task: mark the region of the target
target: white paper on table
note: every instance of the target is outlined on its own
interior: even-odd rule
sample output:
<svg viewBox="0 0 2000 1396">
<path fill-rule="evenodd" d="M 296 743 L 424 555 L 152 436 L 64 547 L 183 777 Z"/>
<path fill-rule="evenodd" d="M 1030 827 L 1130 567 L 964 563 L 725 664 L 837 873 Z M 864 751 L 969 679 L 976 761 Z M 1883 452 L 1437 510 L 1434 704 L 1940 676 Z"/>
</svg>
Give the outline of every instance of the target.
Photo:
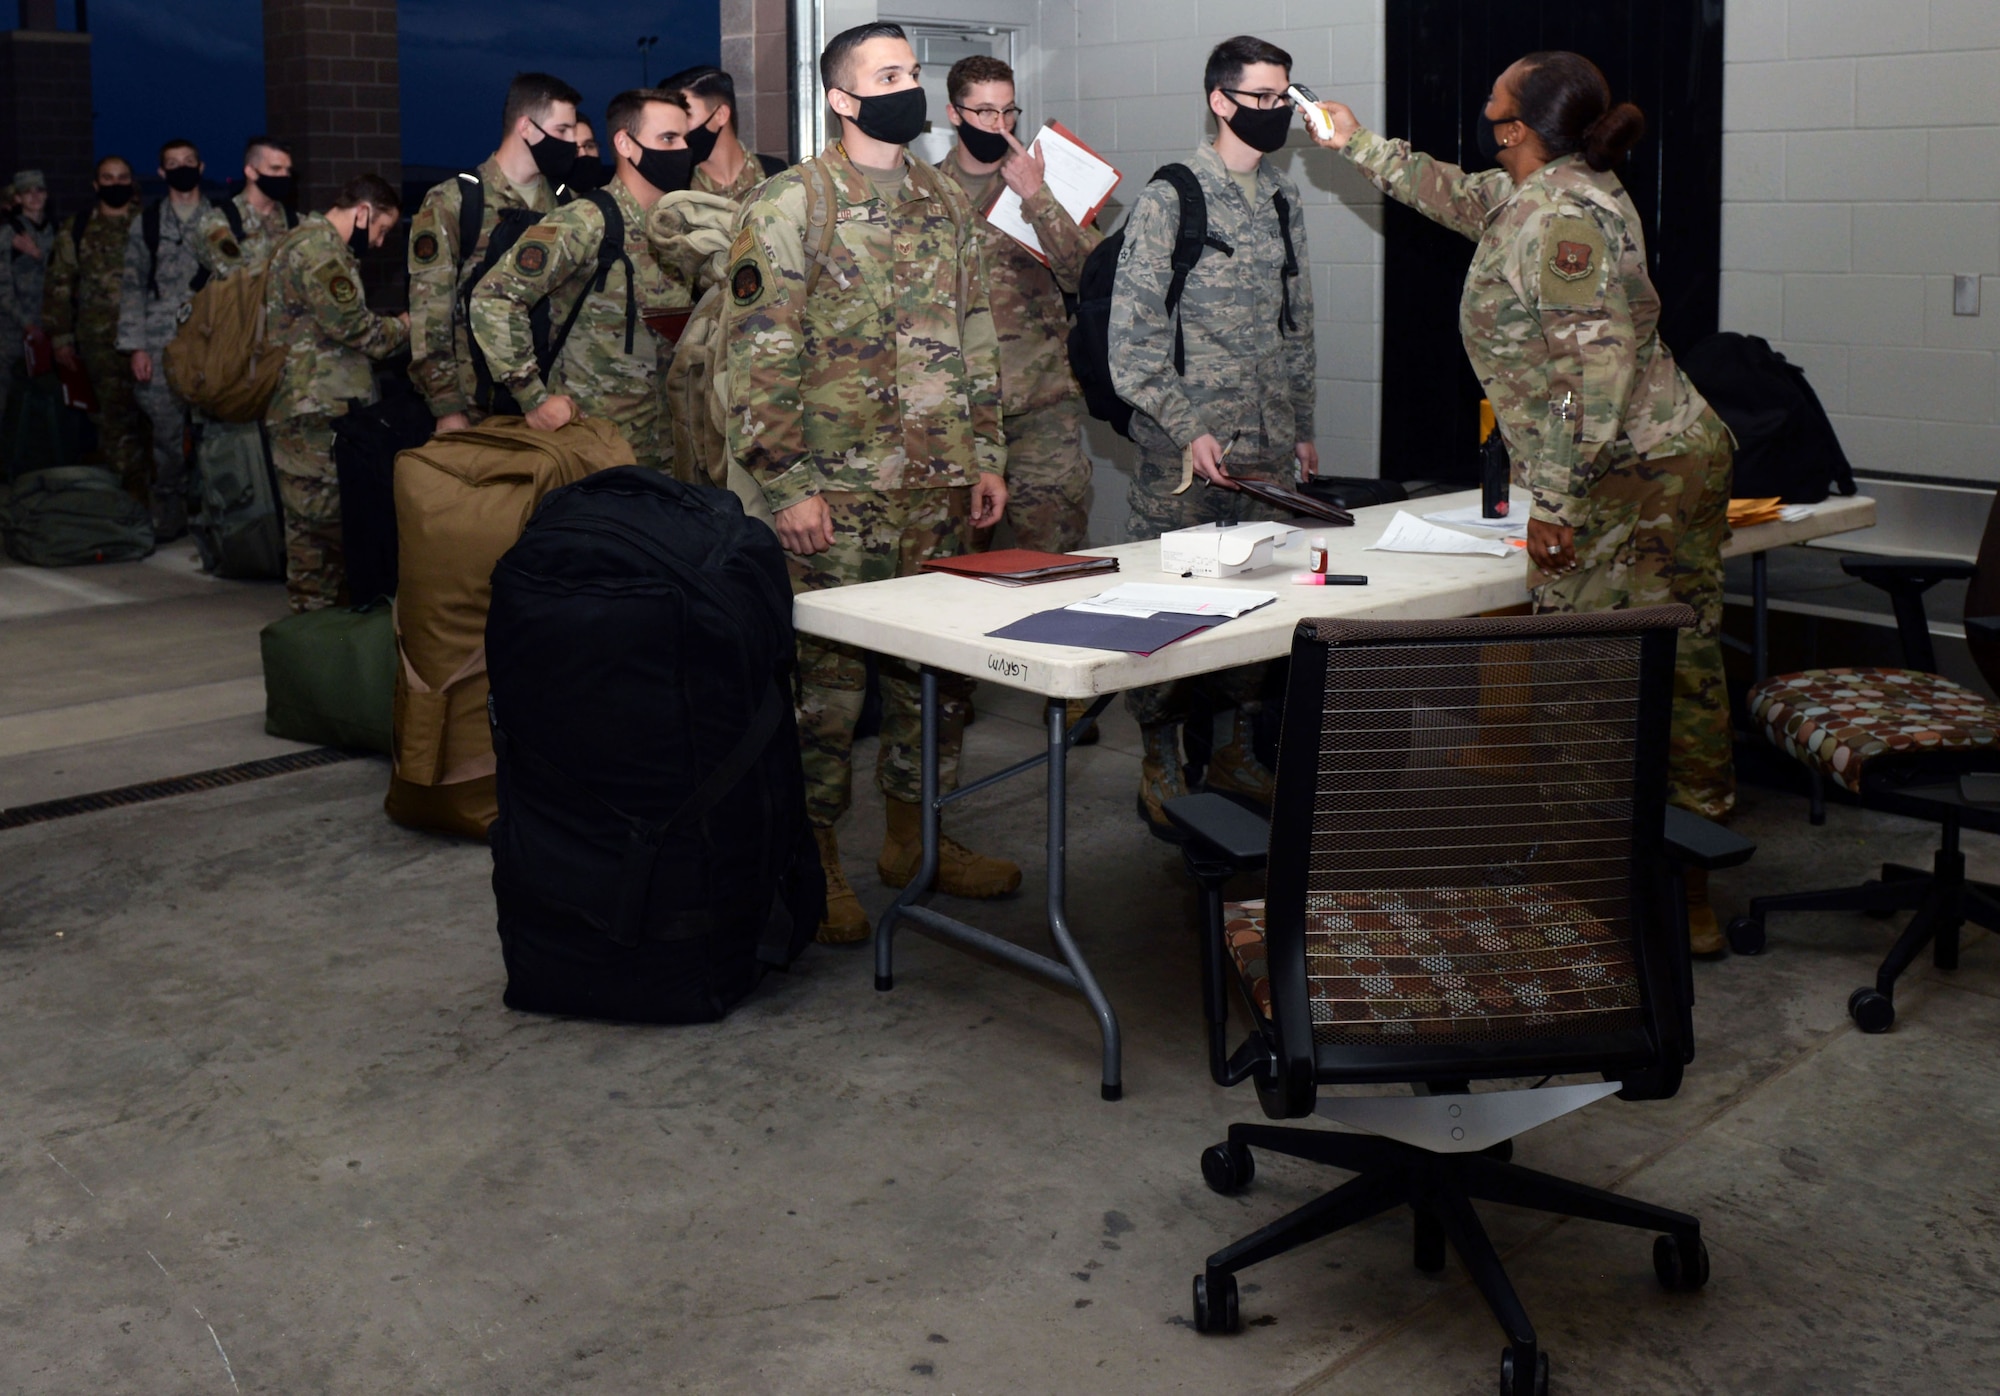
<svg viewBox="0 0 2000 1396">
<path fill-rule="evenodd" d="M 1064 608 L 1069 610 L 1123 615 L 1144 618 L 1160 613 L 1214 615 L 1232 618 L 1277 601 L 1276 593 L 1231 589 L 1175 586 L 1139 583 L 1126 583 Z"/>
<path fill-rule="evenodd" d="M 1810 504 L 1781 505 L 1780 514 L 1780 520 L 1784 522 L 1795 522 L 1809 517 L 1815 512 L 1815 506 Z"/>
<path fill-rule="evenodd" d="M 1474 504 L 1455 509 L 1427 513 L 1423 518 L 1437 523 L 1458 527 L 1468 527 L 1508 537 L 1526 537 L 1527 514 L 1497 518 L 1487 518 L 1481 513 L 1482 506 Z"/>
<path fill-rule="evenodd" d="M 1044 176 L 1048 189 L 1071 217 L 1081 224 L 1099 208 L 1122 178 L 1120 172 L 1054 125 L 1044 125 L 1028 148 L 1031 152 L 1039 148 L 1045 164 Z M 986 217 L 996 228 L 1017 240 L 1041 260 L 1047 260 L 1034 228 L 1023 215 L 1021 197 L 1005 184 Z"/>
<path fill-rule="evenodd" d="M 1366 550 L 1451 554 L 1481 554 L 1505 558 L 1513 555 L 1517 551 L 1506 543 L 1493 539 L 1475 537 L 1437 526 L 1399 509 L 1377 542 Z"/>
</svg>

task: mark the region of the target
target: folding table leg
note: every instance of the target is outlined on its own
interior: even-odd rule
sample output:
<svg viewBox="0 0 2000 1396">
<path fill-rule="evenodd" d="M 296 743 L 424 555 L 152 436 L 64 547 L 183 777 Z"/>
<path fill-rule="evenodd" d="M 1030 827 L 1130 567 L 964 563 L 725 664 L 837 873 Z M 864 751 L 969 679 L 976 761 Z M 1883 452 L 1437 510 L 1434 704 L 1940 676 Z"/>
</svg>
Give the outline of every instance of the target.
<svg viewBox="0 0 2000 1396">
<path fill-rule="evenodd" d="M 1122 1097 L 1121 1035 L 1115 1014 L 1070 933 L 1066 909 L 1066 766 L 1068 750 L 1065 700 L 1052 698 L 1046 702 L 1045 715 L 1048 740 L 1047 835 L 1047 913 L 1052 938 L 1099 1023 L 1103 1055 L 1101 1093 L 1103 1100 L 1116 1101 Z"/>
<path fill-rule="evenodd" d="M 879 992 L 893 990 L 893 939 L 896 925 L 904 910 L 928 894 L 934 883 L 939 863 L 938 676 L 934 669 L 925 666 L 921 672 L 920 808 L 922 843 L 921 864 L 911 881 L 878 921 L 874 939 L 875 961 L 875 986 Z"/>
</svg>

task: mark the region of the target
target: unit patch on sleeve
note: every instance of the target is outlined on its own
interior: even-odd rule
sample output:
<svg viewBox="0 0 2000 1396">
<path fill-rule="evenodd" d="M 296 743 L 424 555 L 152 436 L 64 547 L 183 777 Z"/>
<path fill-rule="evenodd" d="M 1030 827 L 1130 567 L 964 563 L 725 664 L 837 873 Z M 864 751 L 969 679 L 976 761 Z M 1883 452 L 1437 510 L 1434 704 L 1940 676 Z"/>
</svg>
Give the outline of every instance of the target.
<svg viewBox="0 0 2000 1396">
<path fill-rule="evenodd" d="M 527 276 L 538 276 L 544 271 L 548 263 L 548 248 L 546 244 L 536 241 L 524 241 L 515 253 L 515 264 L 518 271 Z"/>
<path fill-rule="evenodd" d="M 344 305 L 350 304 L 358 299 L 359 291 L 354 281 L 343 273 L 332 277 L 327 284 L 328 294 L 337 304 Z"/>
<path fill-rule="evenodd" d="M 736 264 L 730 274 L 731 295 L 735 304 L 740 307 L 746 307 L 755 303 L 762 295 L 764 284 L 762 269 L 754 259 L 746 258 Z"/>
<path fill-rule="evenodd" d="M 434 261 L 438 255 L 439 245 L 437 236 L 434 232 L 426 231 L 416 237 L 411 246 L 412 257 L 418 262 L 428 264 Z"/>
<path fill-rule="evenodd" d="M 1590 218 L 1562 217 L 1552 220 L 1542 235 L 1539 281 L 1539 303 L 1545 307 L 1579 309 L 1602 304 L 1609 255 L 1604 234 Z"/>
</svg>

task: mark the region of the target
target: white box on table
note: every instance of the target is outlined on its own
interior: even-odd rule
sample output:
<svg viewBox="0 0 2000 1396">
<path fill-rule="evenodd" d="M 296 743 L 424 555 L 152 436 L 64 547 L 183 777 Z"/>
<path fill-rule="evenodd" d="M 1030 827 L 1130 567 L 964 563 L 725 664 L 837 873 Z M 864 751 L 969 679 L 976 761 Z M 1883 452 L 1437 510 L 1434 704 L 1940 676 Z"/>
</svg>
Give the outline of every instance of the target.
<svg viewBox="0 0 2000 1396">
<path fill-rule="evenodd" d="M 1274 565 L 1274 552 L 1299 531 L 1293 525 L 1271 522 L 1249 522 L 1236 524 L 1213 524 L 1169 532 L 1160 538 L 1162 572 L 1208 578 L 1224 578 Z"/>
</svg>

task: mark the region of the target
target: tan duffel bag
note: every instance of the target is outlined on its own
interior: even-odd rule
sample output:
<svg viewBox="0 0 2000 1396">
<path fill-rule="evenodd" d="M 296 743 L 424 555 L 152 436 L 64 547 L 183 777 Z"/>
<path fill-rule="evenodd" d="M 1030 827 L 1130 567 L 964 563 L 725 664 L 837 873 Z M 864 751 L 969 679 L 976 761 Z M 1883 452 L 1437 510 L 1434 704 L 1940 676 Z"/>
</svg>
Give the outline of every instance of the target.
<svg viewBox="0 0 2000 1396">
<path fill-rule="evenodd" d="M 384 809 L 397 823 L 484 839 L 497 811 L 494 756 L 488 724 L 484 634 L 494 565 L 518 539 L 545 494 L 602 469 L 635 464 L 634 452 L 613 426 L 602 419 L 582 418 L 552 433 L 527 428 L 520 417 L 494 417 L 476 427 L 443 435 L 397 456 L 394 473 L 400 577 L 395 609 L 398 664 L 393 713 L 393 773 Z"/>
</svg>

